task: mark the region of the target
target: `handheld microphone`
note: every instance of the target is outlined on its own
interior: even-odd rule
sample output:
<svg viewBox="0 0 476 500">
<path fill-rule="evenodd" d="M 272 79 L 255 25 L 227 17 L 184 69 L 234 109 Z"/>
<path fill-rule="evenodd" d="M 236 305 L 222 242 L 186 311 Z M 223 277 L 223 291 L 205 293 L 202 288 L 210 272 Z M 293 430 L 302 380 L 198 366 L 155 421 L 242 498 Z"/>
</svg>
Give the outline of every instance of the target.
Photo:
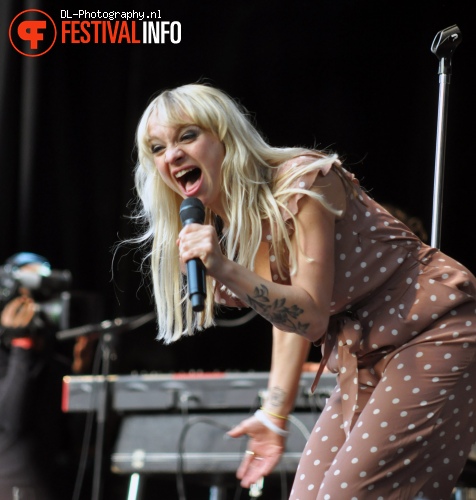
<svg viewBox="0 0 476 500">
<path fill-rule="evenodd" d="M 192 310 L 196 312 L 203 311 L 206 294 L 206 269 L 200 259 L 194 258 L 186 262 L 187 268 L 187 275 L 189 296 L 192 306 Z M 201 201 L 197 198 L 187 198 L 182 201 L 180 208 L 180 218 L 183 226 L 193 223 L 203 224 L 205 217 L 205 210 Z"/>
</svg>

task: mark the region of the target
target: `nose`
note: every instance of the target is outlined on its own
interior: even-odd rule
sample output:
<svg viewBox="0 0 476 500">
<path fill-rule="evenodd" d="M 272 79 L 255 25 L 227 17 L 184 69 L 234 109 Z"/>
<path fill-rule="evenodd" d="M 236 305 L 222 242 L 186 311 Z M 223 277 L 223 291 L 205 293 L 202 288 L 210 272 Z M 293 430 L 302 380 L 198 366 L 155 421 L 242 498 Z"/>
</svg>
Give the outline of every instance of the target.
<svg viewBox="0 0 476 500">
<path fill-rule="evenodd" d="M 165 151 L 165 159 L 166 163 L 171 164 L 175 164 L 179 162 L 180 162 L 180 160 L 184 158 L 184 153 L 182 149 L 178 146 L 175 145 L 170 147 Z"/>
</svg>

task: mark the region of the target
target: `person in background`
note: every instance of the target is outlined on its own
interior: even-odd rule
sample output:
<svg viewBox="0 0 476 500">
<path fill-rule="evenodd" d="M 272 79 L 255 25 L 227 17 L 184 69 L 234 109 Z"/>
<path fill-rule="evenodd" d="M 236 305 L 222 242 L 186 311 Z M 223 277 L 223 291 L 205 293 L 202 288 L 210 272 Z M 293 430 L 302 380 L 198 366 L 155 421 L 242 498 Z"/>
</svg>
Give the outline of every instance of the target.
<svg viewBox="0 0 476 500">
<path fill-rule="evenodd" d="M 60 494 L 62 482 L 64 478 L 65 457 L 63 449 L 65 437 L 64 417 L 61 413 L 61 378 L 68 370 L 68 366 L 55 358 L 53 350 L 54 334 L 56 327 L 40 310 L 41 291 L 33 291 L 21 285 L 15 290 L 2 288 L 3 295 L 13 294 L 0 311 L 0 500 L 62 500 Z M 13 273 L 20 270 L 25 279 L 48 275 L 51 267 L 47 259 L 35 253 L 21 252 L 10 257 L 3 267 Z"/>
<path fill-rule="evenodd" d="M 337 385 L 320 416 L 304 450 L 290 495 L 292 500 L 448 498 L 476 438 L 476 400 L 473 389 L 476 378 L 476 278 L 465 267 L 437 249 L 427 246 L 406 226 L 366 194 L 356 178 L 344 168 L 337 154 L 305 148 L 275 148 L 266 143 L 248 118 L 248 113 L 222 91 L 206 85 L 192 84 L 161 92 L 145 109 L 137 129 L 138 161 L 135 172 L 138 203 L 136 215 L 144 230 L 136 241 L 148 247 L 158 319 L 158 337 L 168 343 L 211 325 L 216 304 L 251 307 L 273 324 L 273 349 L 268 396 L 258 411 L 229 432 L 232 437 L 249 436 L 248 448 L 237 474 L 245 488 L 273 470 L 282 455 L 287 434 L 288 415 L 292 409 L 302 368 L 312 344 L 321 346 L 323 358 L 319 366 L 337 374 Z M 207 270 L 207 299 L 204 311 L 195 315 L 187 298 L 186 261 L 199 258 Z M 185 198 L 197 198 L 205 207 L 205 223 L 181 226 L 178 209 Z"/>
<path fill-rule="evenodd" d="M 424 242 L 428 242 L 428 233 L 422 221 L 418 216 L 410 215 L 401 208 L 394 205 L 390 203 L 381 203 L 382 206 L 391 214 L 401 221 L 417 236 Z"/>
</svg>

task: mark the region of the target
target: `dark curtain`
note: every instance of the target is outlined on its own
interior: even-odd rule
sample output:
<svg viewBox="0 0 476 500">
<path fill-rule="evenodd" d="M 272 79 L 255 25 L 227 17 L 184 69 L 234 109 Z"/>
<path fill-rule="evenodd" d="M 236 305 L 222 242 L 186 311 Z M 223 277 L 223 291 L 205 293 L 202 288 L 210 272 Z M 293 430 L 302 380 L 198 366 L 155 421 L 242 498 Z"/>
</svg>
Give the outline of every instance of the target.
<svg viewBox="0 0 476 500">
<path fill-rule="evenodd" d="M 453 75 L 450 94 L 442 237 L 442 248 L 475 270 L 474 192 L 473 175 L 475 43 L 475 21 L 464 2 L 443 0 L 384 2 L 372 0 L 272 2 L 168 2 L 163 6 L 151 1 L 116 1 L 107 10 L 150 10 L 161 8 L 162 19 L 181 22 L 183 40 L 177 45 L 75 44 L 57 42 L 51 51 L 38 58 L 27 58 L 14 51 L 6 35 L 12 18 L 26 8 L 39 8 L 49 13 L 59 25 L 60 9 L 107 9 L 99 3 L 3 0 L 0 6 L 1 39 L 0 114 L 0 262 L 16 251 L 29 250 L 47 255 L 55 268 L 72 270 L 75 289 L 96 291 L 104 298 L 106 318 L 146 313 L 152 309 L 150 297 L 138 271 L 141 255 L 135 248 L 123 247 L 113 260 L 113 248 L 119 240 L 133 236 L 135 229 L 129 218 L 133 195 L 134 131 L 141 114 L 152 94 L 164 88 L 203 79 L 221 87 L 251 110 L 267 138 L 276 145 L 316 145 L 337 150 L 376 199 L 395 204 L 412 215 L 420 217 L 430 233 L 438 87 L 437 60 L 429 49 L 437 31 L 458 23 L 464 38 L 453 58 Z M 188 340 L 181 342 L 180 365 L 164 361 L 162 368 L 206 367 L 263 368 L 268 361 L 267 344 L 250 324 L 240 335 L 215 328 L 206 341 Z M 233 341 L 244 355 L 221 359 L 222 338 Z M 147 341 L 153 343 L 153 325 L 146 332 Z M 202 345 L 199 359 L 188 352 Z"/>
</svg>

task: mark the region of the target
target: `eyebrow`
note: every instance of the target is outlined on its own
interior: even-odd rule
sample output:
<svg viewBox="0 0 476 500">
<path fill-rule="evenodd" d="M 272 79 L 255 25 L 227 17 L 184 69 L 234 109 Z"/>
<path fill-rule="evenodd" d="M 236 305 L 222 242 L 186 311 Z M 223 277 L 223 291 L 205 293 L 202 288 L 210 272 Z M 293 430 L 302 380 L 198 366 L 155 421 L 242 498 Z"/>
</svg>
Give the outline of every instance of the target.
<svg viewBox="0 0 476 500">
<path fill-rule="evenodd" d="M 202 130 L 204 129 L 199 125 L 195 123 L 186 123 L 184 124 L 167 125 L 165 126 L 173 127 L 177 126 L 176 135 L 179 135 L 183 130 L 184 129 L 188 127 L 194 126 Z M 149 142 L 149 143 L 153 140 L 160 140 L 158 137 L 147 134 L 146 137 L 147 142 Z"/>
</svg>

